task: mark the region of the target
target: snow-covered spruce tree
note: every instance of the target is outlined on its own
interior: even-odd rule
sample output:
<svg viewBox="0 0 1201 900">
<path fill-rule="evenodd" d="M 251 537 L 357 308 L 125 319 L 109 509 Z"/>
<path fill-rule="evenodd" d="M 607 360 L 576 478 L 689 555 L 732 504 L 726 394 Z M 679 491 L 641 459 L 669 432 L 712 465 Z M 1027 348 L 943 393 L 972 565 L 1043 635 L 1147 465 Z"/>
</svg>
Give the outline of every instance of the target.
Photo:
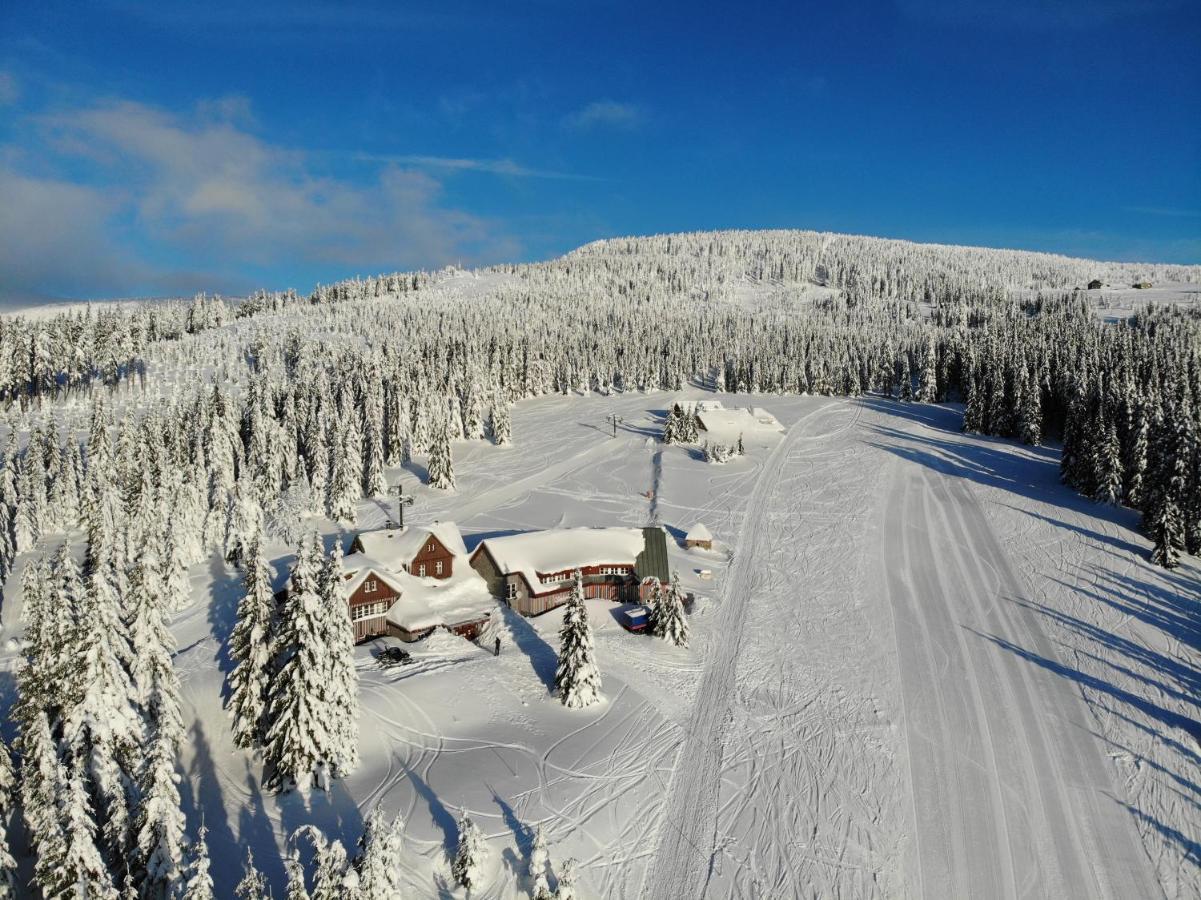
<svg viewBox="0 0 1201 900">
<path fill-rule="evenodd" d="M 145 547 L 137 563 L 131 585 L 133 614 L 134 687 L 145 711 L 149 744 L 146 759 L 138 778 L 139 800 L 137 826 L 138 894 L 145 900 L 166 900 L 176 894 L 182 882 L 184 817 L 181 809 L 176 762 L 183 733 L 178 677 L 172 662 L 176 642 L 167 624 L 163 600 L 158 590 L 161 579 L 152 543 Z"/>
<path fill-rule="evenodd" d="M 574 575 L 574 581 L 571 595 L 567 603 L 560 633 L 560 650 L 555 679 L 555 687 L 561 702 L 569 708 L 583 708 L 600 701 L 601 677 L 596 665 L 593 637 L 585 603 L 581 571 L 577 569 Z"/>
<path fill-rule="evenodd" d="M 344 777 L 358 767 L 358 682 L 354 651 L 354 631 L 349 612 L 349 604 L 343 589 L 342 551 L 340 543 L 336 542 L 321 568 L 318 587 L 321 604 L 323 641 L 327 649 L 326 695 L 327 719 L 331 740 L 330 769 L 334 777 Z"/>
<path fill-rule="evenodd" d="M 576 885 L 577 875 L 577 863 L 575 859 L 566 859 L 558 873 L 558 883 L 555 895 L 555 900 L 577 900 L 578 896 Z"/>
<path fill-rule="evenodd" d="M 247 482 L 240 482 L 230 499 L 224 543 L 224 556 L 226 561 L 234 565 L 241 565 L 251 541 L 262 532 L 263 515 L 261 507 L 252 487 Z"/>
<path fill-rule="evenodd" d="M 937 356 L 934 337 L 932 335 L 927 338 L 920 375 L 919 388 L 916 397 L 917 402 L 930 403 L 935 402 L 938 396 L 937 367 Z"/>
<path fill-rule="evenodd" d="M 15 529 L 19 498 L 17 487 L 18 461 L 16 442 L 11 440 L 0 465 L 0 586 L 6 581 L 12 570 L 12 566 L 17 552 L 17 543 Z"/>
<path fill-rule="evenodd" d="M 1165 492 L 1157 505 L 1157 510 L 1151 525 L 1152 538 L 1154 543 L 1151 555 L 1151 562 L 1166 569 L 1171 569 L 1179 566 L 1179 553 L 1178 548 L 1182 542 L 1182 528 L 1181 519 L 1175 496 L 1170 492 Z"/>
<path fill-rule="evenodd" d="M 305 871 L 298 857 L 294 854 L 290 854 L 285 858 L 284 863 L 287 879 L 285 896 L 286 900 L 310 900 L 305 881 Z"/>
<path fill-rule="evenodd" d="M 673 572 L 670 584 L 663 597 L 658 625 L 658 631 L 663 639 L 679 647 L 688 647 L 689 628 L 684 611 L 684 594 L 679 582 L 678 572 Z"/>
<path fill-rule="evenodd" d="M 679 404 L 673 404 L 666 419 L 662 436 L 662 442 L 669 445 L 681 442 L 681 436 L 680 432 L 682 417 L 682 412 Z"/>
<path fill-rule="evenodd" d="M 267 710 L 268 722 L 264 755 L 266 782 L 272 788 L 285 791 L 294 787 L 306 793 L 314 784 L 324 789 L 327 785 L 330 767 L 335 758 L 327 688 L 329 646 L 325 615 L 319 589 L 321 562 L 320 540 L 316 532 L 312 532 L 299 546 L 284 600 L 277 619 L 275 650 L 277 670 L 269 686 Z"/>
<path fill-rule="evenodd" d="M 664 597 L 662 584 L 657 577 L 649 576 L 643 580 L 643 588 L 646 595 L 646 605 L 648 609 L 648 630 L 651 635 L 661 637 L 663 633 L 661 627 L 663 616 L 663 601 Z"/>
<path fill-rule="evenodd" d="M 553 895 L 550 891 L 548 877 L 549 855 L 543 830 L 540 825 L 536 830 L 534 840 L 529 859 L 528 874 L 531 885 L 530 900 L 552 900 Z"/>
<path fill-rule="evenodd" d="M 358 850 L 353 866 L 358 875 L 358 891 L 357 900 L 385 900 L 400 896 L 400 867 L 403 833 L 403 821 L 398 814 L 389 822 L 377 804 L 369 813 L 364 825 L 364 830 L 358 842 Z"/>
<path fill-rule="evenodd" d="M 68 894 L 96 900 L 118 900 L 120 895 L 114 885 L 112 876 L 99 849 L 96 823 L 82 772 L 68 770 L 68 766 L 59 763 L 56 798 L 61 810 L 62 828 L 65 841 L 65 853 L 59 872 L 55 874 L 53 883 L 66 885 Z M 42 883 L 44 897 L 47 893 L 46 883 Z"/>
<path fill-rule="evenodd" d="M 181 900 L 215 900 L 214 886 L 210 871 L 210 863 L 206 839 L 207 830 L 202 824 L 198 830 L 197 838 L 190 848 L 189 860 L 183 882 Z"/>
<path fill-rule="evenodd" d="M 1123 476 L 1121 457 L 1121 450 L 1116 429 L 1112 421 L 1105 423 L 1101 434 L 1093 446 L 1095 481 L 1097 486 L 1092 499 L 1115 506 L 1121 499 Z"/>
<path fill-rule="evenodd" d="M 103 823 L 103 844 L 111 860 L 127 860 L 133 849 L 133 817 L 129 805 L 130 787 L 136 780 L 143 753 L 143 723 L 137 704 L 135 685 L 126 668 L 135 658 L 118 596 L 110 580 L 109 548 L 103 546 L 91 552 L 96 561 L 84 585 L 77 585 L 73 562 L 61 551 L 55 563 L 61 597 L 75 594 L 76 602 L 61 609 L 74 609 L 68 641 L 72 663 L 61 670 L 59 678 L 63 701 L 62 744 L 68 754 L 87 775 L 87 785 L 98 820 Z"/>
<path fill-rule="evenodd" d="M 464 812 L 458 822 L 459 836 L 457 850 L 451 866 L 452 876 L 456 884 L 470 891 L 479 886 L 487 856 L 487 846 L 482 834 L 468 814 Z"/>
<path fill-rule="evenodd" d="M 347 882 L 349 866 L 346 852 L 341 842 L 337 840 L 327 841 L 310 826 L 309 831 L 315 850 L 315 863 L 314 888 L 311 894 L 311 900 L 344 900 L 348 897 L 354 897 L 354 900 L 363 900 L 360 885 L 356 882 L 353 890 Z"/>
<path fill-rule="evenodd" d="M 428 476 L 427 483 L 432 487 L 443 490 L 453 490 L 455 486 L 452 455 L 449 432 L 445 426 L 436 429 L 428 461 Z"/>
<path fill-rule="evenodd" d="M 327 504 L 329 517 L 341 522 L 354 523 L 357 519 L 357 503 L 361 495 L 361 458 L 356 446 L 358 442 L 357 427 L 352 430 L 347 422 L 330 429 L 330 435 L 334 448 L 332 456 L 331 475 L 327 487 L 328 497 Z"/>
<path fill-rule="evenodd" d="M 1030 445 L 1038 445 L 1042 438 L 1042 422 L 1041 389 L 1037 381 L 1028 377 L 1026 371 L 1023 367 L 1019 373 L 1021 380 L 1021 399 L 1017 411 L 1017 437 L 1023 443 Z"/>
<path fill-rule="evenodd" d="M 230 636 L 230 656 L 235 668 L 231 674 L 228 707 L 233 719 L 233 735 L 236 746 L 248 749 L 262 745 L 265 736 L 268 688 L 271 678 L 273 656 L 271 642 L 275 605 L 271 584 L 272 574 L 262 550 L 261 536 L 255 536 L 250 542 L 243 579 L 243 595 L 238 605 L 236 622 Z"/>
<path fill-rule="evenodd" d="M 243 865 L 243 877 L 235 887 L 235 897 L 239 900 L 270 900 L 271 894 L 268 883 L 265 877 L 256 867 L 251 849 L 247 846 L 245 859 Z"/>
<path fill-rule="evenodd" d="M 59 761 L 57 744 L 51 732 L 51 722 L 44 708 L 37 708 L 21 724 L 20 748 L 23 755 L 21 774 L 21 795 L 24 819 L 35 856 L 34 883 L 41 888 L 43 896 L 59 896 L 71 888 L 66 862 L 68 849 L 65 822 L 60 806 L 62 783 L 65 772 Z"/>
<path fill-rule="evenodd" d="M 510 413 L 504 400 L 498 397 L 493 402 L 491 414 L 491 433 L 493 441 L 497 446 L 509 446 L 512 442 L 512 426 Z"/>
<path fill-rule="evenodd" d="M 9 831 L 14 805 L 16 780 L 9 748 L 0 738 L 0 900 L 13 900 L 17 895 L 17 865 L 9 846 Z"/>
</svg>

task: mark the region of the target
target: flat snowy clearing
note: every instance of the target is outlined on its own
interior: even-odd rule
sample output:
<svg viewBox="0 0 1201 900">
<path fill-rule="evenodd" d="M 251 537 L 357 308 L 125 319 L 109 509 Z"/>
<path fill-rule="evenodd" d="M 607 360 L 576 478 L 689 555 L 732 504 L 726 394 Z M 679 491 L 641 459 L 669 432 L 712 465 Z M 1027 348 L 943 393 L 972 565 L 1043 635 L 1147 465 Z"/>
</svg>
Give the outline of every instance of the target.
<svg viewBox="0 0 1201 900">
<path fill-rule="evenodd" d="M 514 409 L 514 448 L 456 444 L 457 492 L 442 494 L 418 485 L 413 472 L 393 470 L 416 496 L 413 521 L 456 520 L 471 547 L 487 536 L 555 526 L 665 524 L 672 564 L 697 599 L 687 651 L 620 629 L 609 603 L 589 601 L 606 700 L 585 711 L 565 710 L 549 693 L 557 651 L 559 612 L 528 620 L 505 614 L 500 658 L 444 633 L 412 647 L 416 663 L 383 671 L 369 646 L 360 647 L 362 766 L 327 794 L 274 796 L 260 789 L 260 762 L 234 747 L 221 701 L 239 573 L 215 561 L 192 569 L 194 602 L 174 623 L 190 733 L 184 752 L 184 805 L 208 825 L 218 895 L 230 896 L 248 844 L 279 890 L 285 879 L 276 849 L 293 828 L 311 822 L 352 845 L 367 810 L 378 803 L 405 815 L 410 896 L 429 896 L 446 883 L 456 817 L 465 808 L 485 831 L 491 851 L 488 883 L 474 897 L 521 897 L 534 827 L 543 826 L 554 862 L 578 858 L 584 896 L 682 898 L 709 896 L 1140 897 L 1201 895 L 1197 722 L 1201 664 L 1201 578 L 1191 559 L 1171 574 L 1151 567 L 1131 513 L 1086 502 L 1059 484 L 1056 452 L 961 434 L 954 408 L 820 397 L 720 396 L 727 406 L 763 406 L 787 431 L 747 437 L 747 455 L 720 466 L 705 464 L 696 448 L 660 445 L 654 438 L 672 401 L 707 395 L 687 392 L 525 401 Z M 683 534 L 700 521 L 714 533 L 714 551 L 683 550 Z M 359 530 L 384 523 L 383 502 L 362 504 Z M 611 412 L 624 418 L 614 438 L 604 419 Z M 277 568 L 290 561 L 283 545 L 271 548 Z"/>
</svg>

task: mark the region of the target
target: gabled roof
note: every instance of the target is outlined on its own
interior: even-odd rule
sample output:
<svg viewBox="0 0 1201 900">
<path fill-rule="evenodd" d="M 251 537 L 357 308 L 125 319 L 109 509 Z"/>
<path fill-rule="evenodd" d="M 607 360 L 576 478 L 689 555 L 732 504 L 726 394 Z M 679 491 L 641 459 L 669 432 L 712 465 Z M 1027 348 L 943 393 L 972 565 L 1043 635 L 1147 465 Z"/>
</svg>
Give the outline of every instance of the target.
<svg viewBox="0 0 1201 900">
<path fill-rule="evenodd" d="M 451 625 L 483 618 L 494 608 L 495 602 L 485 583 L 474 570 L 467 566 L 448 579 L 421 578 L 402 571 L 394 571 L 362 552 L 346 555 L 343 562 L 347 578 L 344 584 L 345 595 L 349 596 L 369 578 L 377 578 L 398 594 L 385 614 L 388 620 L 412 633 L 443 624 Z"/>
<path fill-rule="evenodd" d="M 520 573 L 532 590 L 539 586 L 538 573 L 553 573 L 591 566 L 610 564 L 631 565 L 644 550 L 645 542 L 642 530 L 634 528 L 608 527 L 581 527 L 554 529 L 503 536 L 482 541 L 475 552 L 479 553 L 486 550 L 502 575 Z"/>
<path fill-rule="evenodd" d="M 409 526 L 404 529 L 385 529 L 361 533 L 356 537 L 365 555 L 377 560 L 392 570 L 401 570 L 407 567 L 432 535 L 454 556 L 467 556 L 467 550 L 457 525 L 452 522 L 439 522 L 431 525 Z"/>
<path fill-rule="evenodd" d="M 401 573 L 395 573 L 388 567 L 363 553 L 354 553 L 343 557 L 343 566 L 345 577 L 343 588 L 345 596 L 349 597 L 370 577 L 374 577 L 382 581 L 399 594 L 402 590 Z"/>
<path fill-rule="evenodd" d="M 688 532 L 685 537 L 685 541 L 710 541 L 714 538 L 708 528 L 702 523 L 696 523 Z"/>
</svg>

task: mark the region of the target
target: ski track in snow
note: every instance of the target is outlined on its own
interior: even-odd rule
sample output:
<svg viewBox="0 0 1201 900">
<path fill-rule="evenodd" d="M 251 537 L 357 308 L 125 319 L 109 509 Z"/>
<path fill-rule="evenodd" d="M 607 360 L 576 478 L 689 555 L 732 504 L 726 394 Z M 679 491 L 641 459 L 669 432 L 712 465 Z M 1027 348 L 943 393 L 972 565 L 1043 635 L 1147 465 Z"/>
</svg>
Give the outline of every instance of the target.
<svg viewBox="0 0 1201 900">
<path fill-rule="evenodd" d="M 1197 896 L 1197 860 L 1184 823 L 1197 823 L 1197 804 L 1180 790 L 1190 755 L 1175 739 L 1145 741 L 1126 785 L 1105 755 L 1114 744 L 1101 726 L 1124 721 L 1083 692 L 1057 654 L 1066 650 L 1076 665 L 1097 657 L 1049 636 L 1032 598 L 1054 608 L 1070 600 L 1075 614 L 1106 608 L 1095 598 L 1065 597 L 1046 572 L 1022 576 L 1008 553 L 1053 560 L 1058 569 L 1080 572 L 1084 550 L 1065 537 L 1061 522 L 1041 524 L 1067 546 L 1058 557 L 1032 542 L 1041 520 L 1018 535 L 1000 534 L 1017 522 L 1012 503 L 1053 509 L 1086 535 L 1097 519 L 1064 511 L 1042 493 L 1041 473 L 1022 463 L 1023 449 L 1003 441 L 999 450 L 1014 471 L 999 486 L 950 462 L 956 452 L 978 463 L 996 452 L 955 431 L 956 414 L 944 408 L 933 413 L 944 450 L 930 453 L 921 415 L 869 401 L 827 406 L 798 423 L 759 471 L 711 637 L 705 668 L 672 779 L 655 855 L 641 893 L 647 898 L 725 896 L 1111 897 Z M 1141 789 L 1147 803 L 1139 816 L 1124 811 L 1129 789 Z M 872 442 L 870 431 L 890 435 L 885 443 Z M 1118 571 L 1144 566 L 1134 557 Z"/>
</svg>

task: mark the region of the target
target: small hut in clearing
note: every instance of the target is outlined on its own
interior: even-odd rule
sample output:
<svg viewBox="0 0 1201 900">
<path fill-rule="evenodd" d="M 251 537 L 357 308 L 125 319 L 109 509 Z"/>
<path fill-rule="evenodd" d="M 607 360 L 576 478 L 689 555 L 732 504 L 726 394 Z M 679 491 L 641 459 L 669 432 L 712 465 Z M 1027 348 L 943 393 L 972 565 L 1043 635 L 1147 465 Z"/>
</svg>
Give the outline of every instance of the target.
<svg viewBox="0 0 1201 900">
<path fill-rule="evenodd" d="M 707 550 L 712 550 L 713 540 L 712 534 L 703 523 L 698 523 L 686 534 L 684 542 L 686 548 L 699 548 Z"/>
</svg>

